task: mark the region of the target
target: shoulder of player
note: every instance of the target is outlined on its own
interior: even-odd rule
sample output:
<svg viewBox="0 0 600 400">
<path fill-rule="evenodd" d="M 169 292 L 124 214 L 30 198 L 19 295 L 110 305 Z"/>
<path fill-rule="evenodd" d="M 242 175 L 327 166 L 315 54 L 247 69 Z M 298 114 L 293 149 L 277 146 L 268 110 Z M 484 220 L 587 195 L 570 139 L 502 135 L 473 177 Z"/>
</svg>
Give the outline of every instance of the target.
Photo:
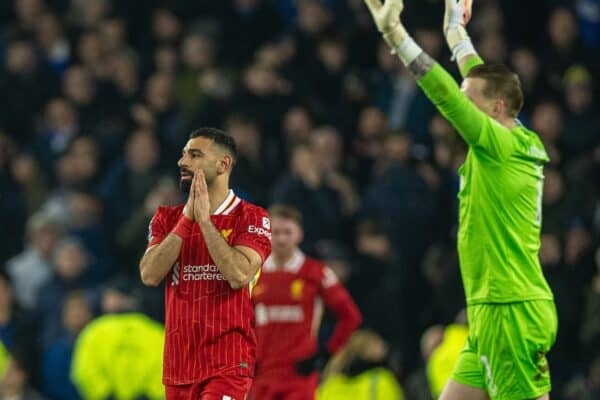
<svg viewBox="0 0 600 400">
<path fill-rule="evenodd" d="M 325 272 L 324 272 L 327 267 L 324 261 L 305 255 L 305 259 L 302 267 L 301 272 L 307 275 L 309 275 L 317 279 L 321 279 Z"/>
<path fill-rule="evenodd" d="M 182 213 L 184 205 L 180 204 L 181 205 L 170 206 L 164 205 L 166 206 L 160 206 L 158 207 L 156 212 L 155 213 L 155 217 L 160 217 L 168 220 L 170 219 L 174 219 L 179 218 L 179 217 Z"/>
<path fill-rule="evenodd" d="M 240 200 L 239 204 L 232 211 L 230 215 L 237 218 L 253 218 L 268 217 L 268 212 L 264 208 L 257 205 L 244 200 Z"/>
<path fill-rule="evenodd" d="M 537 134 L 523 125 L 519 123 L 511 132 L 514 136 L 517 142 L 517 151 L 527 157 L 542 161 L 548 161 L 548 156 L 545 148 L 541 140 Z"/>
</svg>

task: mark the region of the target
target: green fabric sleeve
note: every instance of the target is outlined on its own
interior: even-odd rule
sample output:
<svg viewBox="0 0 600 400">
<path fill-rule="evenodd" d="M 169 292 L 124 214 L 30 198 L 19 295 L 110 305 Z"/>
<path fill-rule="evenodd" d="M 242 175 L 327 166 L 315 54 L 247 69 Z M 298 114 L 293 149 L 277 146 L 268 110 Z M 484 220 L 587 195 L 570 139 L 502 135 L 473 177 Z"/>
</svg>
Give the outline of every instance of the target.
<svg viewBox="0 0 600 400">
<path fill-rule="evenodd" d="M 460 89 L 454 79 L 439 64 L 435 64 L 433 68 L 416 82 L 440 112 L 451 124 L 470 146 L 484 151 L 494 158 L 504 161 L 514 150 L 516 145 L 514 135 L 505 127 L 479 109 Z"/>
<path fill-rule="evenodd" d="M 460 67 L 460 72 L 462 77 L 465 78 L 473 67 L 483 64 L 485 62 L 478 55 L 474 55 L 467 58 L 467 60 Z"/>
</svg>

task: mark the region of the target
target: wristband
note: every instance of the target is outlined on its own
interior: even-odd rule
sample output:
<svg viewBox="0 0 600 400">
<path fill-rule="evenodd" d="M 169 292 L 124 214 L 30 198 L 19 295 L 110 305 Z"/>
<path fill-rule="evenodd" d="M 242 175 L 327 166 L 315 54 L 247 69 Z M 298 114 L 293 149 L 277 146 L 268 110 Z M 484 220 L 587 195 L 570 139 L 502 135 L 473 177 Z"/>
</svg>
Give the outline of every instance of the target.
<svg viewBox="0 0 600 400">
<path fill-rule="evenodd" d="M 194 222 L 195 221 L 191 220 L 184 216 L 181 216 L 178 222 L 172 230 L 171 232 L 183 239 L 191 235 L 192 230 Z"/>
<path fill-rule="evenodd" d="M 478 55 L 470 39 L 467 39 L 460 42 L 454 47 L 452 51 L 453 55 L 452 57 L 452 61 L 457 61 L 467 56 L 472 55 Z"/>
<path fill-rule="evenodd" d="M 478 55 L 465 28 L 461 24 L 456 26 L 452 26 L 447 29 L 445 36 L 449 47 L 452 53 L 452 60 L 457 61 L 466 56 L 471 55 Z"/>
<path fill-rule="evenodd" d="M 392 50 L 392 54 L 397 54 L 400 59 L 405 66 L 410 65 L 423 51 L 411 37 L 407 36 L 400 44 L 398 47 Z"/>
</svg>

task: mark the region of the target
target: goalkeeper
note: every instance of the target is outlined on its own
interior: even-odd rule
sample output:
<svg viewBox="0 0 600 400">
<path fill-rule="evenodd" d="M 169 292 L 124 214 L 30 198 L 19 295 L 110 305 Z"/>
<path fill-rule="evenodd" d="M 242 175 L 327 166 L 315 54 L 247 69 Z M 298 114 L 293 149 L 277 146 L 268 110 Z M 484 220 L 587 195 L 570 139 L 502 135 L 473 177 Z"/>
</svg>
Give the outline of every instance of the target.
<svg viewBox="0 0 600 400">
<path fill-rule="evenodd" d="M 464 29 L 470 15 L 470 0 L 446 0 L 446 16 L 444 20 L 444 33 L 464 80 L 460 89 L 450 75 L 424 52 L 407 33 L 399 18 L 403 7 L 403 0 L 387 0 L 383 6 L 379 0 L 365 0 L 384 39 L 409 69 L 426 95 L 469 145 L 467 157 L 460 170 L 458 253 L 468 308 L 469 336 L 455 367 L 452 377 L 442 393 L 441 400 L 511 400 L 548 399 L 551 386 L 546 354 L 554 343 L 557 330 L 557 317 L 551 291 L 543 276 L 538 258 L 543 178 L 543 166 L 549 158 L 537 135 L 524 127 L 516 119 L 524 101 L 518 77 L 502 65 L 483 64 Z"/>
</svg>

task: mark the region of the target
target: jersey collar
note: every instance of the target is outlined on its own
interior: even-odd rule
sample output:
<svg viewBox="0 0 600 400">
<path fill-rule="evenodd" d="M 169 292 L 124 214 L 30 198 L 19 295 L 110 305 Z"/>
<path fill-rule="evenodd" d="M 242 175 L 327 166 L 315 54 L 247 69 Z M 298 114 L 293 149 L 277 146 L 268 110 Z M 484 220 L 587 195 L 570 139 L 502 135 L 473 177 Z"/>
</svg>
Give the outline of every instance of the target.
<svg viewBox="0 0 600 400">
<path fill-rule="evenodd" d="M 232 189 L 230 189 L 228 195 L 218 208 L 216 209 L 212 215 L 229 215 L 241 201 L 241 199 L 235 195 Z"/>
<path fill-rule="evenodd" d="M 287 272 L 296 273 L 300 270 L 305 261 L 306 256 L 301 250 L 297 249 L 294 253 L 292 257 L 283 265 L 283 270 Z M 279 266 L 275 264 L 273 256 L 269 255 L 264 264 L 263 269 L 266 271 L 272 272 L 276 270 Z"/>
</svg>

